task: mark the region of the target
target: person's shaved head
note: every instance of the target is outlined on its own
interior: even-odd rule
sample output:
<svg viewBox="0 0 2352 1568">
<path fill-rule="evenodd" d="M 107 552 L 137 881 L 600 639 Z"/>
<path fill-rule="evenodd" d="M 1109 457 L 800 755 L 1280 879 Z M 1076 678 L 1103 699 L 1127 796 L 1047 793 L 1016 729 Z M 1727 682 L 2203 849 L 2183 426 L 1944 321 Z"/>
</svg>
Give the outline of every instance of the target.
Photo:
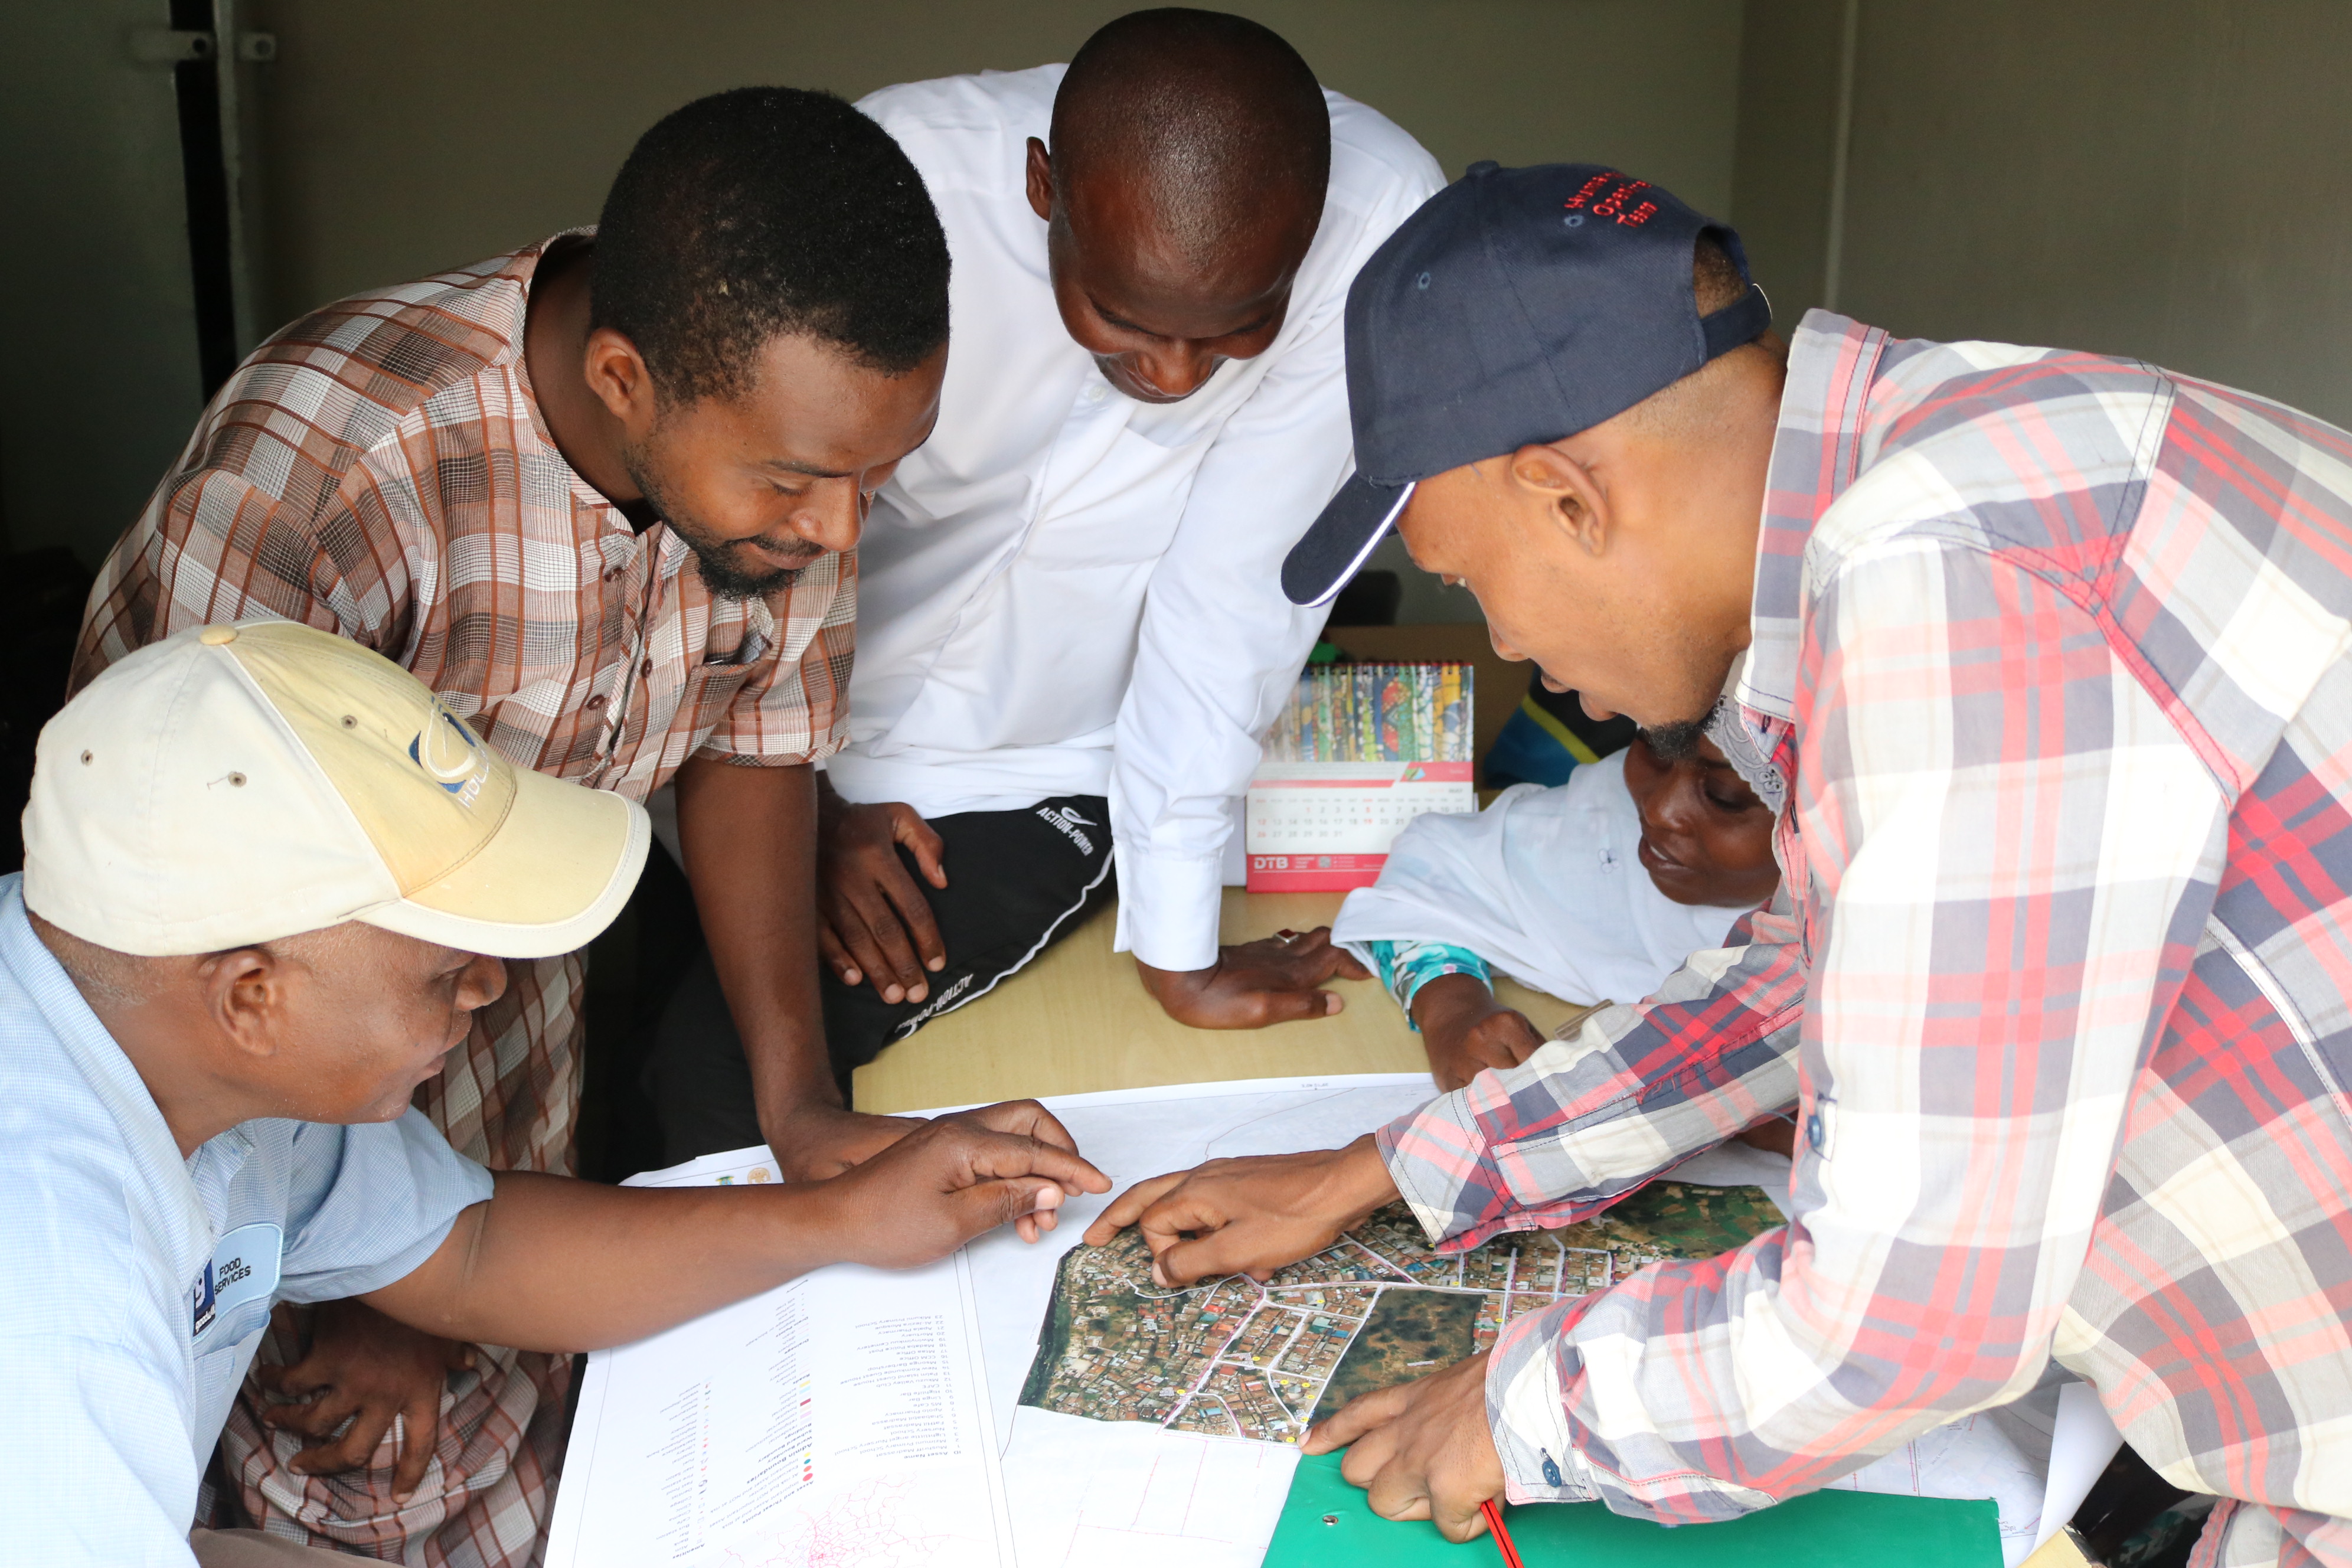
<svg viewBox="0 0 2352 1568">
<path fill-rule="evenodd" d="M 1205 268 L 1264 222 L 1270 206 L 1295 222 L 1305 216 L 1309 238 L 1328 186 L 1330 150 L 1329 120 L 1319 85 L 1305 60 L 1279 35 L 1247 18 L 1209 11 L 1169 8 L 1137 12 L 1112 22 L 1094 35 L 1074 58 L 1055 100 L 1050 144 L 1065 195 L 1103 180 L 1129 184 L 1145 196 L 1157 224 L 1184 258 Z"/>
<path fill-rule="evenodd" d="M 1319 224 L 1331 163 L 1328 108 L 1312 70 L 1290 45 L 1261 24 L 1222 13 L 1172 7 L 1132 13 L 1099 29 L 1074 57 L 1056 95 L 1047 144 L 1030 141 L 1029 195 L 1049 225 L 1055 289 L 1066 325 L 1123 393 L 1148 401 L 1172 401 L 1196 391 L 1225 359 L 1254 357 L 1278 334 L 1292 283 Z"/>
</svg>

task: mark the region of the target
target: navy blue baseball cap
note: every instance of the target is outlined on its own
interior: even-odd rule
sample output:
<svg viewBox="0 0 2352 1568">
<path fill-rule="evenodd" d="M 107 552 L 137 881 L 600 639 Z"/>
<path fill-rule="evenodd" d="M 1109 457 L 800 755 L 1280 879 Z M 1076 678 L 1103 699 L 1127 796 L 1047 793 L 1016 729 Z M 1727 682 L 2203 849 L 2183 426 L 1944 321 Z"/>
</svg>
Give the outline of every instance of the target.
<svg viewBox="0 0 2352 1568">
<path fill-rule="evenodd" d="M 1605 421 L 1764 332 L 1771 323 L 1769 303 L 1750 280 L 1740 300 L 1702 319 L 1693 293 L 1694 246 L 1703 235 L 1716 239 L 1748 281 L 1746 256 L 1733 229 L 1695 212 L 1664 189 L 1598 164 L 1554 164 L 1507 170 L 1484 162 L 1421 206 L 1368 260 L 1350 287 L 1346 308 L 1346 369 L 1357 470 L 1286 558 L 1281 581 L 1293 604 L 1318 605 L 1339 592 L 1395 521 L 1421 479 L 1535 444 L 1557 441 Z"/>
</svg>

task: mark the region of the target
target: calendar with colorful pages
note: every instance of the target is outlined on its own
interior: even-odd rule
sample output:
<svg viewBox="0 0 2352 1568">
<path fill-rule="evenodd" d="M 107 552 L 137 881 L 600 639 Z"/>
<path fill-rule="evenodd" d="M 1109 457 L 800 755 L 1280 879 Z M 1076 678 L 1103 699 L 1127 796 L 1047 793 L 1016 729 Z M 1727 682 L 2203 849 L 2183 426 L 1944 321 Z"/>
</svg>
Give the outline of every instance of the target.
<svg viewBox="0 0 2352 1568">
<path fill-rule="evenodd" d="M 1473 777 L 1473 667 L 1461 663 L 1339 664 L 1310 666 L 1265 741 L 1262 759 L 1247 791 L 1244 837 L 1251 891 L 1339 890 L 1369 885 L 1376 879 L 1391 843 L 1409 821 L 1426 811 L 1468 813 L 1477 809 Z"/>
</svg>

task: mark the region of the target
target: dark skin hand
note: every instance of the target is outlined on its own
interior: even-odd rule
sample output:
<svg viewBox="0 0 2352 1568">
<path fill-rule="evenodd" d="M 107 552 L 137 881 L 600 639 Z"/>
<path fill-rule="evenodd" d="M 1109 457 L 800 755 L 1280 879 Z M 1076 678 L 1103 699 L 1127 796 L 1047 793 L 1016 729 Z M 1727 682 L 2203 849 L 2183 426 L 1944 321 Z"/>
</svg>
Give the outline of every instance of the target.
<svg viewBox="0 0 2352 1568">
<path fill-rule="evenodd" d="M 1153 1256 L 1152 1279 L 1163 1288 L 1184 1288 L 1202 1279 L 1244 1273 L 1262 1282 L 1276 1269 L 1329 1247 L 1340 1234 L 1399 1195 L 1370 1134 L 1339 1150 L 1213 1160 L 1192 1171 L 1160 1175 L 1134 1184 L 1104 1210 L 1084 1235 L 1088 1245 L 1104 1246 L 1123 1227 L 1138 1225 Z"/>
<path fill-rule="evenodd" d="M 1411 1014 L 1423 1037 L 1433 1079 L 1443 1092 L 1465 1088 L 1480 1070 L 1510 1068 L 1521 1064 L 1547 1041 L 1522 1014 L 1502 1005 L 1485 983 L 1469 973 L 1454 973 L 1433 979 L 1413 994 Z"/>
<path fill-rule="evenodd" d="M 818 776 L 817 900 L 819 955 L 845 985 L 868 981 L 886 1003 L 921 1002 L 929 994 L 925 974 L 943 969 L 947 955 L 935 919 L 898 850 L 904 847 L 930 887 L 942 889 L 948 886 L 940 837 L 912 807 L 903 803 L 854 804 L 840 798 L 821 773 Z"/>
<path fill-rule="evenodd" d="M 1487 1355 L 1483 1352 L 1442 1372 L 1358 1397 L 1308 1434 L 1301 1451 L 1310 1455 L 1349 1447 L 1341 1472 L 1348 1481 L 1367 1490 L 1367 1503 L 1377 1515 L 1397 1521 L 1428 1520 L 1451 1542 L 1473 1541 L 1487 1530 L 1480 1504 L 1504 1497 L 1506 1479 L 1488 1424 L 1485 1388 Z"/>
<path fill-rule="evenodd" d="M 420 1486 L 437 1441 L 440 1402 L 447 1373 L 475 1365 L 474 1347 L 411 1329 L 357 1300 L 321 1303 L 313 1314 L 309 1348 L 299 1361 L 283 1366 L 257 1363 L 255 1379 L 266 1393 L 289 1403 L 268 1405 L 261 1415 L 266 1426 L 295 1432 L 310 1440 L 288 1466 L 296 1474 L 322 1476 L 366 1467 L 396 1416 L 403 1422 L 394 1474 L 394 1497 L 404 1503 Z M 294 1307 L 282 1303 L 275 1310 L 280 1332 L 292 1333 Z"/>
<path fill-rule="evenodd" d="M 1137 960 L 1137 967 L 1146 989 L 1173 1019 L 1199 1028 L 1256 1028 L 1277 1023 L 1331 1016 L 1345 1009 L 1341 995 L 1316 988 L 1333 978 L 1369 979 L 1369 971 L 1349 953 L 1331 942 L 1328 926 L 1302 932 L 1286 932 L 1251 942 L 1221 946 L 1217 962 L 1205 970 L 1163 971 Z"/>
</svg>

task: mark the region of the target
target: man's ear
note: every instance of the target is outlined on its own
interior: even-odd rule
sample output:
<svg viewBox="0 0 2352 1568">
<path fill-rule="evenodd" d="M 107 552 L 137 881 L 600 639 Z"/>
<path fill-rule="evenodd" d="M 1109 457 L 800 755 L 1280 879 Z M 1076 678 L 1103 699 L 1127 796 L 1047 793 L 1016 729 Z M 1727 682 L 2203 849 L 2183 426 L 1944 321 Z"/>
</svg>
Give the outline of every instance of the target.
<svg viewBox="0 0 2352 1568">
<path fill-rule="evenodd" d="M 1048 148 L 1041 139 L 1032 137 L 1027 139 L 1026 175 L 1025 185 L 1028 203 L 1040 220 L 1051 221 L 1053 203 L 1053 179 Z"/>
<path fill-rule="evenodd" d="M 234 1050 L 258 1059 L 275 1055 L 279 1044 L 279 1025 L 288 1008 L 289 965 L 265 947 L 249 946 L 211 955 L 201 962 L 197 972 L 209 1016 Z"/>
<path fill-rule="evenodd" d="M 1538 496 L 1556 524 L 1577 547 L 1597 556 L 1613 542 L 1614 525 L 1608 495 L 1585 465 L 1553 445 L 1528 445 L 1512 455 L 1508 471 L 1513 485 Z"/>
<path fill-rule="evenodd" d="M 584 350 L 584 374 L 588 385 L 614 417 L 622 423 L 633 437 L 639 437 L 653 426 L 656 410 L 656 399 L 650 371 L 638 350 L 626 335 L 611 327 L 599 327 L 589 332 Z"/>
</svg>

